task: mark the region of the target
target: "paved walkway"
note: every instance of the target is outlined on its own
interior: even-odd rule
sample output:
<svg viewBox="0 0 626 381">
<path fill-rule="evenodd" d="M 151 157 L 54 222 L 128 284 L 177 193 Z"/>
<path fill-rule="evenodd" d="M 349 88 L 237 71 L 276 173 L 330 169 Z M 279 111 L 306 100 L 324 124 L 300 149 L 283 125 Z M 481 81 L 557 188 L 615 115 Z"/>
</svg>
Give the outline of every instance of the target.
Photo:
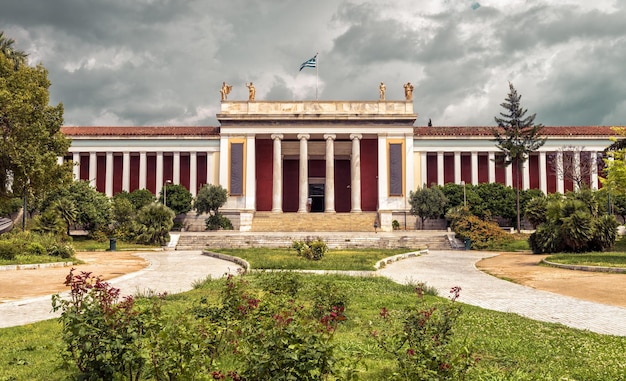
<svg viewBox="0 0 626 381">
<path fill-rule="evenodd" d="M 461 286 L 460 302 L 498 311 L 514 313 L 536 320 L 563 324 L 570 327 L 589 330 L 597 333 L 626 336 L 626 308 L 600 304 L 529 288 L 488 275 L 476 269 L 475 263 L 483 258 L 493 256 L 495 253 L 469 251 L 430 251 L 430 253 L 419 257 L 410 258 L 387 265 L 384 269 L 379 270 L 379 274 L 390 278 L 399 283 L 424 282 L 429 286 L 437 288 L 440 296 L 448 297 L 451 287 Z"/>
<path fill-rule="evenodd" d="M 426 255 L 405 259 L 387 265 L 377 273 L 400 283 L 423 282 L 438 289 L 441 296 L 447 296 L 451 287 L 459 285 L 462 289 L 459 301 L 493 310 L 516 313 L 537 320 L 562 324 L 599 333 L 626 336 L 626 308 L 604 305 L 537 290 L 495 278 L 476 269 L 475 263 L 482 258 L 493 256 L 494 253 L 458 251 L 432 251 Z M 166 251 L 140 253 L 150 263 L 149 268 L 111 280 L 111 284 L 122 289 L 123 294 L 154 292 L 176 293 L 191 289 L 194 283 L 207 277 L 219 277 L 228 272 L 236 272 L 238 267 L 230 262 L 202 255 L 200 251 Z M 0 304 L 0 327 L 15 326 L 52 318 L 50 296 Z"/>
<path fill-rule="evenodd" d="M 239 267 L 231 262 L 203 255 L 198 251 L 152 251 L 137 254 L 149 262 L 148 267 L 136 272 L 119 277 L 108 282 L 115 287 L 120 288 L 122 295 L 157 293 L 178 293 L 192 289 L 195 282 L 203 280 L 209 277 L 217 278 L 227 273 L 236 273 Z M 20 300 L 0 304 L 0 328 L 22 325 L 53 318 L 59 315 L 51 312 L 51 295 Z"/>
</svg>

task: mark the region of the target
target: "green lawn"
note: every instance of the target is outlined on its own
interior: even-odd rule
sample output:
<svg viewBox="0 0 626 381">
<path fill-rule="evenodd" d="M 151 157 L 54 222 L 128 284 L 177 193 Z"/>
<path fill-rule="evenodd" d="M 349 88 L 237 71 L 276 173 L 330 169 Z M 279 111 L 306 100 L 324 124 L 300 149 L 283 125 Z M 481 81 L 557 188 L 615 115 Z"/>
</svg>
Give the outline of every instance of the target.
<svg viewBox="0 0 626 381">
<path fill-rule="evenodd" d="M 490 311 L 464 304 L 461 317 L 456 327 L 456 342 L 469 347 L 481 359 L 468 375 L 469 380 L 624 380 L 626 372 L 625 358 L 626 338 L 601 335 L 568 328 L 561 325 L 537 322 L 512 314 Z M 369 322 L 377 318 L 381 308 L 385 307 L 391 311 L 406 308 L 415 304 L 415 294 L 412 287 L 399 285 L 385 278 L 307 275 L 302 274 L 303 288 L 330 281 L 349 296 L 346 312 L 347 320 L 336 333 L 335 339 L 341 352 L 353 359 L 361 359 L 356 366 L 361 373 L 359 380 L 387 380 L 394 360 L 379 349 L 368 334 L 370 330 Z M 61 355 L 61 325 L 53 320 L 14 328 L 0 329 L 0 380 L 68 380 L 75 374 L 72 366 L 64 364 Z M 212 280 L 189 292 L 168 297 L 165 308 L 170 311 L 183 311 L 203 298 L 215 301 L 224 284 L 223 280 Z M 265 274 L 260 273 L 247 276 L 254 287 Z M 438 302 L 440 298 L 428 297 L 429 302 Z"/>
<path fill-rule="evenodd" d="M 374 265 L 379 260 L 398 254 L 408 253 L 415 250 L 409 249 L 332 249 L 319 261 L 308 260 L 302 257 L 297 256 L 295 249 L 279 248 L 254 248 L 252 249 L 207 249 L 211 251 L 226 254 L 244 259 L 250 263 L 252 269 L 279 269 L 326 270 L 361 271 L 371 271 L 375 270 Z"/>
<path fill-rule="evenodd" d="M 48 263 L 59 262 L 75 262 L 73 263 L 81 262 L 74 258 L 62 258 L 54 256 L 44 255 L 20 255 L 18 254 L 15 259 L 11 260 L 0 259 L 0 265 L 30 264 Z"/>
<path fill-rule="evenodd" d="M 102 241 L 102 242 L 93 240 L 86 237 L 73 237 L 72 245 L 76 251 L 105 251 L 109 250 L 110 246 L 110 240 Z M 161 246 L 145 245 L 131 243 L 128 243 L 118 240 L 116 242 L 116 250 L 133 250 L 152 249 Z"/>
<path fill-rule="evenodd" d="M 561 264 L 591 266 L 614 267 L 621 267 L 626 268 L 626 253 L 612 252 L 599 252 L 599 253 L 561 254 L 552 255 L 546 258 L 547 261 L 553 262 Z"/>
</svg>

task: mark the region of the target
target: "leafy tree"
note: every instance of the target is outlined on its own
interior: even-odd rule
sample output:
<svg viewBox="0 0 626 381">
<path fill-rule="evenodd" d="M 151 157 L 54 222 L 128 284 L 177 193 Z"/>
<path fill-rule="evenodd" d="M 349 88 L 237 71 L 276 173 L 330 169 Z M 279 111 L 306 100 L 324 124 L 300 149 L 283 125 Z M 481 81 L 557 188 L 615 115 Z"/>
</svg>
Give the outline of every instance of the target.
<svg viewBox="0 0 626 381">
<path fill-rule="evenodd" d="M 499 183 L 481 183 L 475 187 L 475 191 L 482 201 L 481 205 L 477 206 L 475 214 L 485 219 L 489 219 L 493 216 L 497 216 L 508 219 L 512 221 L 515 217 L 516 213 L 515 206 L 515 193 L 512 188 Z M 474 204 L 470 206 L 474 209 Z"/>
<path fill-rule="evenodd" d="M 123 191 L 116 193 L 113 197 L 113 199 L 123 198 L 129 201 L 136 212 L 144 206 L 150 204 L 156 200 L 156 199 L 153 193 L 146 189 L 137 189 L 132 192 Z"/>
<path fill-rule="evenodd" d="M 71 225 L 76 221 L 78 212 L 76 207 L 73 201 L 67 198 L 62 199 L 58 200 L 51 206 L 57 210 L 60 216 L 65 223 L 66 227 L 66 235 L 70 236 Z"/>
<path fill-rule="evenodd" d="M 90 185 L 88 181 L 74 181 L 68 188 L 60 189 L 55 193 L 49 195 L 46 199 L 42 201 L 42 209 L 45 210 L 56 202 L 69 202 L 73 203 L 76 209 L 76 214 L 75 223 L 83 229 L 87 230 L 92 237 L 97 237 L 106 232 L 111 221 L 111 204 L 109 199 Z"/>
<path fill-rule="evenodd" d="M 177 184 L 165 184 L 161 190 L 159 198 L 159 202 L 163 204 L 165 200 L 168 207 L 172 209 L 175 214 L 179 214 L 186 213 L 191 210 L 193 198 L 191 194 L 184 186 Z M 166 194 L 166 200 L 164 199 Z"/>
<path fill-rule="evenodd" d="M 174 212 L 169 208 L 160 203 L 152 203 L 139 210 L 136 220 L 138 224 L 137 240 L 139 243 L 165 245 L 169 239 L 169 232 L 173 226 L 173 220 L 175 216 Z"/>
<path fill-rule="evenodd" d="M 31 67 L 25 64 L 25 54 L 12 47 L 14 41 L 0 33 L 0 130 L 2 135 L 0 139 L 0 202 L 5 203 L 16 197 L 32 200 L 38 202 L 47 194 L 55 192 L 72 181 L 71 163 L 57 164 L 57 157 L 65 155 L 70 145 L 70 141 L 60 131 L 63 121 L 63 105 L 49 106 L 49 82 L 46 69 L 41 65 Z"/>
<path fill-rule="evenodd" d="M 431 219 L 438 218 L 444 214 L 447 200 L 442 190 L 438 187 L 425 188 L 419 188 L 409 193 L 409 203 L 411 206 L 411 214 L 416 215 L 421 219 L 421 229 L 424 229 L 424 222 L 426 218 Z"/>
<path fill-rule="evenodd" d="M 198 215 L 205 213 L 215 215 L 219 215 L 219 208 L 223 206 L 227 201 L 228 193 L 221 185 L 204 184 L 199 191 L 194 204 L 194 208 Z"/>
<path fill-rule="evenodd" d="M 0 31 L 0 53 L 10 60 L 13 63 L 15 71 L 19 69 L 20 65 L 26 65 L 26 59 L 28 55 L 24 52 L 20 50 L 15 49 L 13 45 L 15 42 L 14 40 L 5 36 L 3 31 Z"/>
<path fill-rule="evenodd" d="M 545 143 L 546 138 L 540 136 L 543 125 L 534 123 L 536 113 L 526 117 L 527 110 L 521 107 L 520 101 L 521 97 L 514 88 L 513 84 L 509 83 L 509 88 L 510 92 L 505 100 L 501 105 L 506 111 L 505 113 L 501 112 L 499 117 L 494 117 L 498 127 L 493 129 L 493 134 L 495 138 L 497 148 L 501 150 L 504 154 L 501 164 L 505 166 L 513 165 L 517 168 L 515 183 L 516 192 L 517 220 L 517 228 L 519 233 L 521 225 L 520 192 L 520 174 L 524 162 L 526 162 L 531 152 L 535 151 Z"/>
</svg>

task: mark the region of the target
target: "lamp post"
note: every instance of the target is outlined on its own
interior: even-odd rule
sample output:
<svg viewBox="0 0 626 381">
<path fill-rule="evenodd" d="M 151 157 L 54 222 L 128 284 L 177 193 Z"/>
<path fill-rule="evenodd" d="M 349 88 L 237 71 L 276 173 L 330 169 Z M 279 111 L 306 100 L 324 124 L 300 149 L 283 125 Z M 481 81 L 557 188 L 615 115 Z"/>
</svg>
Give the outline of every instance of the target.
<svg viewBox="0 0 626 381">
<path fill-rule="evenodd" d="M 164 185 L 163 192 L 164 190 L 164 201 L 163 203 L 166 207 L 167 205 L 167 185 L 172 183 L 171 180 L 166 180 L 165 184 Z"/>
</svg>

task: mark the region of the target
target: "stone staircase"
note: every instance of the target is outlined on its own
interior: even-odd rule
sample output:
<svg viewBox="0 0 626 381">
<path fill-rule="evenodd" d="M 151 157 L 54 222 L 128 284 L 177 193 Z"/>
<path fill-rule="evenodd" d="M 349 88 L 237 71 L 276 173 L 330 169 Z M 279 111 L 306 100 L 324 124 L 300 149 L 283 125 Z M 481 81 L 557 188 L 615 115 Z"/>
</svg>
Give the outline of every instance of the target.
<svg viewBox="0 0 626 381">
<path fill-rule="evenodd" d="M 255 212 L 251 230 L 253 232 L 358 232 L 374 232 L 374 223 L 377 218 L 377 212 L 345 213 L 287 213 Z"/>
<path fill-rule="evenodd" d="M 434 231 L 401 231 L 378 233 L 371 231 L 366 233 L 344 232 L 232 232 L 224 231 L 199 233 L 193 232 L 184 232 L 179 235 L 176 250 L 198 250 L 208 248 L 239 248 L 262 247 L 290 247 L 295 240 L 311 240 L 319 238 L 325 241 L 330 248 L 394 248 L 448 250 L 455 248 L 449 238 L 449 233 L 441 230 Z"/>
</svg>

